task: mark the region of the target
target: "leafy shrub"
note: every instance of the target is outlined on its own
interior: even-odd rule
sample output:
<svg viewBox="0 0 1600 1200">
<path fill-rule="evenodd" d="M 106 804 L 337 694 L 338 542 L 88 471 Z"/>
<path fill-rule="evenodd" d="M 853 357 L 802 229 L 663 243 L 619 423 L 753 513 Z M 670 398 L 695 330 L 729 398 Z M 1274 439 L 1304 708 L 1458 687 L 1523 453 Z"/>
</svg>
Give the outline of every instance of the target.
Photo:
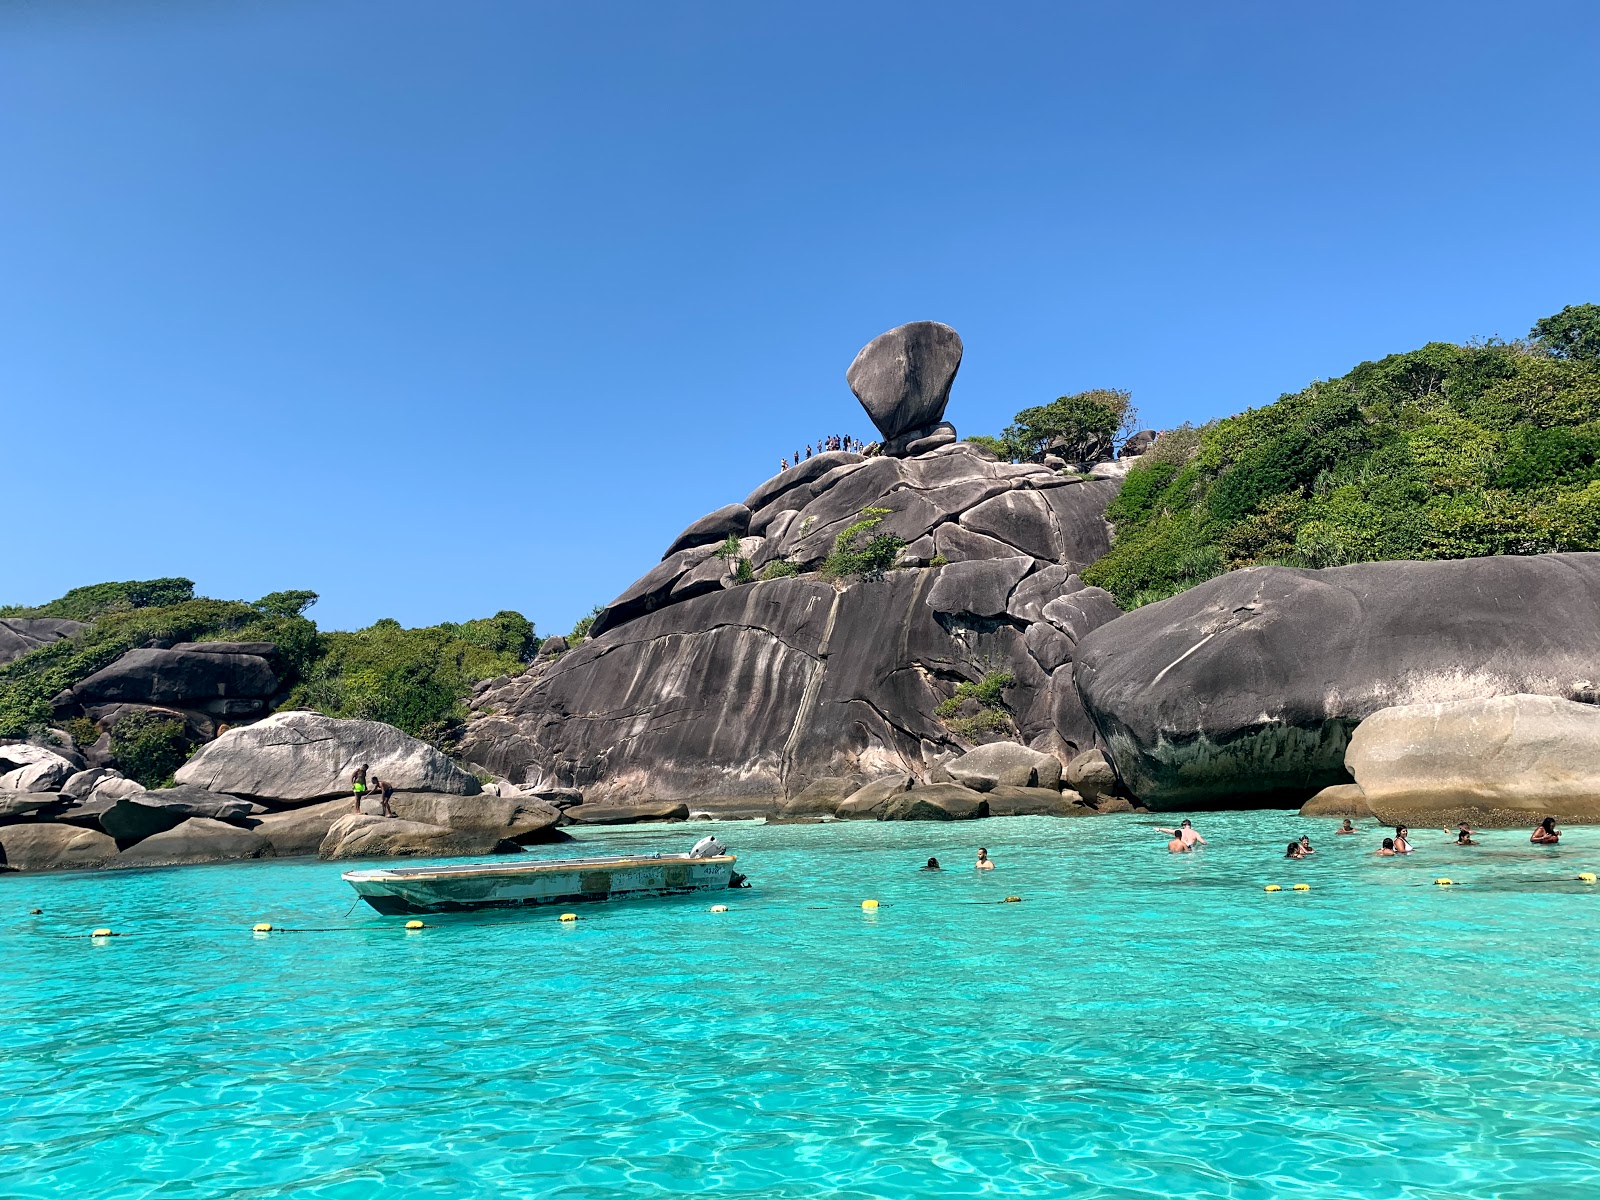
<svg viewBox="0 0 1600 1200">
<path fill-rule="evenodd" d="M 861 511 L 861 519 L 847 527 L 836 536 L 833 549 L 822 565 L 821 572 L 826 578 L 875 577 L 892 567 L 905 544 L 904 540 L 892 534 L 876 534 L 863 546 L 859 539 L 873 531 L 892 510 L 886 508 L 868 507 Z"/>
<path fill-rule="evenodd" d="M 278 617 L 295 617 L 303 615 L 304 611 L 316 603 L 319 597 L 317 592 L 306 590 L 288 590 L 271 593 L 255 602 L 254 606 L 266 615 Z"/>
<path fill-rule="evenodd" d="M 183 721 L 148 711 L 134 711 L 122 716 L 112 728 L 110 736 L 111 748 L 118 768 L 125 775 L 147 788 L 157 788 L 167 781 L 188 757 L 190 746 Z"/>
<path fill-rule="evenodd" d="M 725 559 L 735 559 L 741 556 L 740 538 L 735 534 L 730 533 L 713 553 L 717 557 Z"/>
<path fill-rule="evenodd" d="M 1226 570 L 1264 562 L 1315 568 L 1382 559 L 1434 559 L 1600 548 L 1600 358 L 1589 358 L 1589 329 L 1600 329 L 1600 306 L 1578 306 L 1537 324 L 1531 343 L 1434 344 L 1358 366 L 1347 374 L 1196 430 L 1168 432 L 1129 474 L 1107 513 L 1116 530 L 1111 551 L 1083 573 L 1086 581 L 1108 588 L 1125 609 L 1166 597 Z"/>
<path fill-rule="evenodd" d="M 590 636 L 590 632 L 595 622 L 605 611 L 605 605 L 596 605 L 588 614 L 577 621 L 567 636 L 569 647 L 575 647 Z"/>
<path fill-rule="evenodd" d="M 1052 445 L 1068 461 L 1080 461 L 1108 456 L 1118 436 L 1131 431 L 1138 418 L 1128 391 L 1114 389 L 1095 389 L 1059 397 L 1050 404 L 1022 409 L 1004 431 L 1000 442 L 1005 448 L 1004 457 L 1020 460 L 1037 458 Z"/>
<path fill-rule="evenodd" d="M 984 435 L 967 436 L 964 441 L 982 448 L 1002 459 L 1010 459 L 1012 455 L 1012 448 L 1007 442 L 1000 438 Z"/>
<path fill-rule="evenodd" d="M 753 582 L 756 577 L 750 558 L 739 557 L 737 561 L 734 578 L 735 585 L 741 585 Z"/>
<path fill-rule="evenodd" d="M 976 715 L 951 719 L 944 722 L 949 730 L 962 740 L 974 741 L 988 733 L 1015 733 L 1015 725 L 1011 715 L 1003 709 L 986 709 L 979 710 Z"/>
<path fill-rule="evenodd" d="M 757 577 L 763 581 L 800 575 L 802 570 L 795 564 L 784 559 L 774 559 L 765 564 Z"/>
<path fill-rule="evenodd" d="M 949 564 L 949 558 L 943 554 L 935 554 L 929 561 L 929 567 L 941 567 Z"/>
</svg>

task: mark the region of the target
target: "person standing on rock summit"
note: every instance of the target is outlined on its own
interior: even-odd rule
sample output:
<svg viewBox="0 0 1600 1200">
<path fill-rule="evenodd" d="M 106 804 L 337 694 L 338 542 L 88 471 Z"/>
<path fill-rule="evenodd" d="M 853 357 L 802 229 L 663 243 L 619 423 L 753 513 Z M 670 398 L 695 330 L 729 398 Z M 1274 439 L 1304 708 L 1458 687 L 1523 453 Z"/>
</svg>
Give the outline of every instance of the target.
<svg viewBox="0 0 1600 1200">
<path fill-rule="evenodd" d="M 369 765 L 364 763 L 359 766 L 352 774 L 352 786 L 354 801 L 354 811 L 359 814 L 362 810 L 361 803 L 364 796 L 368 789 L 367 782 Z"/>
</svg>

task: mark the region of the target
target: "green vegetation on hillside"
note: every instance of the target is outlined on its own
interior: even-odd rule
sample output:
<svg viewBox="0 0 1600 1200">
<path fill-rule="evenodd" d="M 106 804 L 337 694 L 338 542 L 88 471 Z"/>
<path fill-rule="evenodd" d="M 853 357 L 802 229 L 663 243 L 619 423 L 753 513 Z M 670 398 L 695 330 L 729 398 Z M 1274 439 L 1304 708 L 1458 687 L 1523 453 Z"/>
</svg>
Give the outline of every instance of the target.
<svg viewBox="0 0 1600 1200">
<path fill-rule="evenodd" d="M 0 738 L 34 734 L 55 720 L 50 700 L 134 648 L 188 641 L 271 641 L 279 647 L 275 662 L 287 704 L 315 708 L 331 716 L 379 719 L 440 745 L 449 745 L 466 714 L 465 703 L 475 682 L 499 675 L 519 673 L 538 651 L 535 626 L 519 613 L 505 611 L 484 619 L 409 630 L 388 619 L 361 631 L 323 633 L 302 613 L 318 599 L 313 591 L 278 591 L 252 603 L 195 598 L 190 580 L 171 579 L 99 585 L 76 589 L 48 605 L 2 609 L 9 616 L 63 616 L 92 623 L 74 637 L 46 645 L 0 667 Z M 170 773 L 172 730 L 135 724 L 122 736 L 147 775 L 168 763 L 160 778 Z"/>
<path fill-rule="evenodd" d="M 1437 343 L 1358 366 L 1348 374 L 1199 429 L 1169 432 L 1129 475 L 1107 515 L 1116 524 L 1112 550 L 1083 575 L 1110 590 L 1125 609 L 1162 598 L 1230 569 L 1267 562 L 1315 568 L 1385 559 L 1433 559 L 1600 549 L 1600 306 L 1583 304 L 1539 322 L 1526 342 L 1461 345 Z"/>
<path fill-rule="evenodd" d="M 1138 417 L 1129 392 L 1117 389 L 1093 389 L 1059 397 L 1048 404 L 1021 409 L 999 437 L 979 435 L 965 439 L 1011 461 L 1038 461 L 1048 450 L 1073 463 L 1109 456 L 1116 442 L 1132 433 Z"/>
<path fill-rule="evenodd" d="M 892 510 L 880 507 L 867 507 L 861 511 L 859 520 L 848 526 L 836 536 L 833 548 L 819 569 L 825 578 L 840 579 L 859 576 L 873 579 L 893 566 L 905 544 L 904 540 L 892 534 L 877 533 L 863 544 L 861 539 L 877 528 Z"/>
</svg>

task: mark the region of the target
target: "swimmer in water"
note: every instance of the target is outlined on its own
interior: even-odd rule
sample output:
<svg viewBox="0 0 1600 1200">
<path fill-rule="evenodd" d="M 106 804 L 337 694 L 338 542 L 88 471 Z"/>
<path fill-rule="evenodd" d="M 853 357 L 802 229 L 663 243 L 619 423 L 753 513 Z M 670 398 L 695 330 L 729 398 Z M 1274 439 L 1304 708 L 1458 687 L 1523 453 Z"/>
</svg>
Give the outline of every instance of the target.
<svg viewBox="0 0 1600 1200">
<path fill-rule="evenodd" d="M 1316 853 L 1312 846 L 1307 835 L 1301 835 L 1297 841 L 1302 851 L 1302 857 L 1307 857 Z"/>
<path fill-rule="evenodd" d="M 927 871 L 938 871 L 942 869 L 937 858 L 930 857 L 925 866 L 921 869 Z"/>
<path fill-rule="evenodd" d="M 1479 844 L 1474 838 L 1474 833 L 1466 822 L 1458 823 L 1455 835 L 1455 844 L 1463 846 L 1475 846 Z"/>
<path fill-rule="evenodd" d="M 1300 842 L 1297 840 L 1288 843 L 1285 857 L 1288 859 L 1303 859 L 1305 856 L 1305 852 Z"/>
<path fill-rule="evenodd" d="M 1414 851 L 1408 839 L 1409 829 L 1405 825 L 1395 826 L 1395 834 L 1393 840 L 1393 849 L 1396 854 L 1404 855 Z"/>
<path fill-rule="evenodd" d="M 1188 853 L 1192 851 L 1191 845 L 1183 839 L 1177 831 L 1169 830 L 1162 830 L 1173 835 L 1167 845 L 1168 853 Z"/>
<path fill-rule="evenodd" d="M 1551 817 L 1545 817 L 1531 835 L 1530 842 L 1543 845 L 1557 845 L 1561 836 L 1561 832 L 1555 828 L 1555 819 Z"/>
<path fill-rule="evenodd" d="M 975 863 L 975 868 L 979 870 L 993 870 L 994 864 L 989 858 L 986 848 L 980 847 L 978 851 L 977 859 Z"/>
<path fill-rule="evenodd" d="M 1185 849 L 1192 849 L 1196 844 L 1203 845 L 1207 844 L 1205 839 L 1194 830 L 1189 819 L 1184 819 L 1176 829 L 1162 828 L 1158 827 L 1157 831 L 1168 834 L 1183 841 Z"/>
<path fill-rule="evenodd" d="M 1345 818 L 1341 827 L 1335 832 L 1339 835 L 1350 835 L 1359 833 L 1354 827 L 1350 818 Z"/>
<path fill-rule="evenodd" d="M 1384 838 L 1380 849 L 1375 852 L 1376 856 L 1394 857 L 1396 853 L 1394 839 L 1390 838 Z"/>
</svg>

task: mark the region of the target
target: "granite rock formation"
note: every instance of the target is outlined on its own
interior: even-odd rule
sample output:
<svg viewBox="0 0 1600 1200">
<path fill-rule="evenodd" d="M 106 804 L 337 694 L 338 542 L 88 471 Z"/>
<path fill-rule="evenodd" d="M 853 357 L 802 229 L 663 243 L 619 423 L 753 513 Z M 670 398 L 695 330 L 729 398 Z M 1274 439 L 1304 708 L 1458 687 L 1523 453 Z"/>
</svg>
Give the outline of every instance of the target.
<svg viewBox="0 0 1600 1200">
<path fill-rule="evenodd" d="M 1531 826 L 1547 814 L 1565 822 L 1600 822 L 1600 707 L 1544 695 L 1514 695 L 1391 707 L 1372 714 L 1355 729 L 1344 760 L 1372 813 L 1386 823 L 1444 827 L 1462 821 L 1481 826 Z"/>
<path fill-rule="evenodd" d="M 86 627 L 85 623 L 59 618 L 0 618 L 0 666 L 34 650 L 63 638 L 69 638 Z"/>
<path fill-rule="evenodd" d="M 1003 463 L 976 447 L 958 443 L 900 459 L 831 452 L 806 461 L 757 488 L 743 503 L 751 514 L 740 547 L 759 581 L 718 566 L 714 543 L 689 541 L 737 532 L 742 516 L 695 522 L 665 559 L 603 610 L 590 639 L 547 663 L 479 693 L 461 750 L 463 758 L 525 787 L 578 786 L 592 808 L 681 801 L 701 810 L 772 812 L 819 780 L 898 775 L 928 783 L 934 765 L 992 739 L 1019 741 L 1064 763 L 1096 742 L 1072 682 L 1071 664 L 1079 638 L 1119 613 L 1106 592 L 1085 586 L 1075 573 L 1106 551 L 1110 534 L 1102 514 L 1117 485 L 1063 475 L 1040 466 Z M 885 510 L 872 534 L 889 533 L 906 543 L 895 569 L 836 581 L 820 571 L 840 535 L 871 509 Z M 956 687 L 1003 671 L 1015 681 L 1004 692 L 1011 728 L 976 732 L 936 711 L 955 698 Z M 777 561 L 792 575 L 760 581 L 760 569 Z"/>
<path fill-rule="evenodd" d="M 1076 649 L 1075 680 L 1124 787 L 1154 810 L 1299 804 L 1324 787 L 1351 782 L 1344 763 L 1352 729 L 1378 710 L 1404 705 L 1526 694 L 1594 701 L 1598 668 L 1591 648 L 1600 642 L 1600 554 L 1577 553 L 1442 561 L 1389 561 L 1318 570 L 1261 567 L 1234 571 L 1088 632 Z"/>
<path fill-rule="evenodd" d="M 963 353 L 962 341 L 954 329 L 938 322 L 924 321 L 904 324 L 879 335 L 860 350 L 846 373 L 846 381 L 888 443 L 915 431 L 929 437 L 940 424 Z M 917 447 L 907 444 L 904 453 L 920 453 L 936 446 Z"/>
</svg>

